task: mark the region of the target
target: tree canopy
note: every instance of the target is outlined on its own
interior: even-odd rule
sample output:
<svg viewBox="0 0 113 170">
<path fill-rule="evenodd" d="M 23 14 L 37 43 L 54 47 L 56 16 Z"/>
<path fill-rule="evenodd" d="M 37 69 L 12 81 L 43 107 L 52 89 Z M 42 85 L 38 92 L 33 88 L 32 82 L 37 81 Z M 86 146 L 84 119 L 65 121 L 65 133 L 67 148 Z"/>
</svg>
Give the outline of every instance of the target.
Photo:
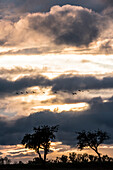
<svg viewBox="0 0 113 170">
<path fill-rule="evenodd" d="M 45 124 L 44 126 L 40 126 L 37 128 L 35 127 L 34 129 L 34 133 L 32 134 L 26 134 L 23 139 L 22 142 L 23 145 L 25 145 L 25 148 L 34 149 L 38 154 L 40 159 L 44 161 L 44 162 L 46 161 L 46 157 L 49 151 L 50 146 L 51 142 L 51 140 L 55 139 L 55 135 L 54 133 L 58 131 L 58 125 L 56 126 L 51 126 L 51 127 L 47 125 L 45 127 Z M 40 151 L 40 149 L 43 149 L 44 151 L 44 158 L 42 158 Z"/>
<path fill-rule="evenodd" d="M 89 132 L 84 131 L 80 132 L 77 132 L 78 136 L 77 137 L 78 142 L 77 145 L 78 149 L 82 150 L 83 149 L 86 147 L 90 147 L 91 149 L 95 151 L 101 161 L 100 153 L 98 151 L 98 146 L 104 142 L 104 141 L 109 139 L 110 138 L 108 134 L 106 133 L 108 132 L 103 132 L 102 130 L 98 130 L 93 132 L 87 131 Z"/>
</svg>

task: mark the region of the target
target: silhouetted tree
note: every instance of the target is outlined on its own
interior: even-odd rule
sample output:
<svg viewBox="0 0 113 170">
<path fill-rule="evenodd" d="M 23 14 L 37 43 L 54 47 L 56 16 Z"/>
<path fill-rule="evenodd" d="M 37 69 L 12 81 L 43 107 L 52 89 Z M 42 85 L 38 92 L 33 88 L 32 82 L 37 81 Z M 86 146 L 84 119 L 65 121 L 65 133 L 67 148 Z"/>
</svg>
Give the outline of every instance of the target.
<svg viewBox="0 0 113 170">
<path fill-rule="evenodd" d="M 54 163 L 59 163 L 60 159 L 60 157 L 56 157 L 56 160 L 55 158 Z"/>
<path fill-rule="evenodd" d="M 96 161 L 95 160 L 95 156 L 93 155 L 89 155 L 89 160 L 92 162 Z"/>
<path fill-rule="evenodd" d="M 77 161 L 78 162 L 82 162 L 82 154 L 77 154 L 76 162 Z"/>
<path fill-rule="evenodd" d="M 77 154 L 74 152 L 70 153 L 69 154 L 69 158 L 72 163 L 74 163 L 76 160 Z"/>
<path fill-rule="evenodd" d="M 46 161 L 46 157 L 49 151 L 50 146 L 52 138 L 53 139 L 55 139 L 55 134 L 53 133 L 58 131 L 58 126 L 51 126 L 53 127 L 47 126 L 41 126 L 40 128 L 40 125 L 37 129 L 35 126 L 34 131 L 36 131 L 32 134 L 26 134 L 23 139 L 22 142 L 23 145 L 25 145 L 25 148 L 33 149 L 38 153 L 40 160 L 44 161 L 44 162 Z M 40 151 L 40 149 L 43 149 L 44 151 L 44 160 L 42 157 Z"/>
<path fill-rule="evenodd" d="M 110 157 L 109 159 L 108 155 L 103 155 L 102 160 L 104 162 L 110 162 Z"/>
<path fill-rule="evenodd" d="M 33 163 L 33 161 L 29 160 L 28 160 L 27 164 L 32 165 Z"/>
<path fill-rule="evenodd" d="M 68 159 L 68 156 L 64 155 L 63 154 L 60 158 L 61 162 L 66 163 L 67 163 Z"/>
<path fill-rule="evenodd" d="M 33 163 L 36 164 L 41 164 L 41 161 L 39 157 L 35 157 L 34 159 L 33 157 Z"/>
<path fill-rule="evenodd" d="M 82 156 L 82 162 L 88 162 L 89 156 L 87 153 L 84 153 Z"/>
<path fill-rule="evenodd" d="M 99 152 L 98 151 L 98 146 L 103 143 L 103 141 L 107 140 L 108 138 L 109 140 L 109 135 L 107 133 L 100 130 L 98 130 L 94 132 L 91 132 L 87 131 L 89 132 L 84 131 L 80 132 L 77 132 L 78 136 L 77 137 L 78 142 L 77 145 L 80 150 L 84 149 L 84 148 L 89 146 L 91 149 L 95 151 L 99 158 L 99 161 L 101 161 L 101 157 Z"/>
<path fill-rule="evenodd" d="M 5 164 L 10 164 L 11 162 L 11 160 L 6 157 L 4 157 L 4 160 Z"/>
<path fill-rule="evenodd" d="M 19 161 L 18 164 L 20 165 L 25 164 L 21 161 Z"/>
<path fill-rule="evenodd" d="M 6 157 L 2 158 L 1 156 L 0 161 L 0 163 L 1 165 L 6 164 L 10 164 L 11 162 L 11 160 Z"/>
<path fill-rule="evenodd" d="M 0 160 L 0 164 L 3 165 L 4 163 L 4 158 L 1 157 Z"/>
</svg>

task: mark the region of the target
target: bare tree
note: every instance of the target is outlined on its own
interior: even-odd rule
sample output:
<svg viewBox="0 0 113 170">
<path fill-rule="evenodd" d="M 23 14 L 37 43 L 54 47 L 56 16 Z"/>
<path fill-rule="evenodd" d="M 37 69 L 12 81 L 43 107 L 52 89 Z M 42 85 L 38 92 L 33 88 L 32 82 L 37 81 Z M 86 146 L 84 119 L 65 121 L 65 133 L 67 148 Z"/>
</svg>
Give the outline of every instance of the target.
<svg viewBox="0 0 113 170">
<path fill-rule="evenodd" d="M 77 132 L 78 136 L 77 137 L 78 142 L 77 145 L 78 149 L 82 150 L 83 149 L 86 147 L 90 147 L 91 149 L 95 151 L 99 158 L 99 161 L 101 161 L 101 157 L 99 152 L 98 150 L 98 146 L 104 142 L 102 141 L 108 140 L 110 138 L 108 134 L 107 133 L 100 130 L 98 130 L 94 132 L 91 132 L 87 131 L 89 132 L 84 131 L 80 132 Z"/>
</svg>

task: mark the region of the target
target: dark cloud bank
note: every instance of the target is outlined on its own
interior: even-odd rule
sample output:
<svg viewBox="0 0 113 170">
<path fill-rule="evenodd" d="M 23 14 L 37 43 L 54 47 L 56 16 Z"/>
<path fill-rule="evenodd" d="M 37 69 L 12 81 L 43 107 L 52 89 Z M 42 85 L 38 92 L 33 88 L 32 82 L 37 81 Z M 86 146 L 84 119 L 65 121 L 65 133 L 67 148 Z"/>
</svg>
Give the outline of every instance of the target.
<svg viewBox="0 0 113 170">
<path fill-rule="evenodd" d="M 63 75 L 53 80 L 53 91 L 56 90 L 72 90 L 85 89 L 83 90 L 88 89 L 100 89 L 109 88 L 113 88 L 113 78 L 111 77 L 105 77 L 102 79 L 98 79 L 92 76 L 68 76 Z"/>
<path fill-rule="evenodd" d="M 30 87 L 37 86 L 43 87 L 47 87 L 51 86 L 53 92 L 57 90 L 58 91 L 68 90 L 66 91 L 68 92 L 75 91 L 81 89 L 81 90 L 94 89 L 102 89 L 113 88 L 113 77 L 105 77 L 101 79 L 97 79 L 96 77 L 90 76 L 80 76 L 66 75 L 62 75 L 51 80 L 46 77 L 45 77 L 41 75 L 38 75 L 33 77 L 29 76 L 26 76 L 22 78 L 20 78 L 14 81 L 10 81 L 6 79 L 0 78 L 0 93 L 2 98 L 5 95 L 14 95 L 15 92 L 22 90 L 24 90 Z"/>
<path fill-rule="evenodd" d="M 104 2 L 109 5 L 113 5 L 113 1 L 111 0 L 101 0 Z"/>
<path fill-rule="evenodd" d="M 5 94 L 10 94 L 14 92 L 18 92 L 17 91 L 25 89 L 29 87 L 37 86 L 41 86 L 46 87 L 51 85 L 51 84 L 50 80 L 45 77 L 44 77 L 40 75 L 37 75 L 39 76 L 33 78 L 31 77 L 27 77 L 21 78 L 15 81 L 10 81 L 6 79 L 0 78 L 0 92 L 2 96 L 7 95 Z"/>
<path fill-rule="evenodd" d="M 4 120 L 6 119 L 1 118 L 0 123 L 0 136 L 2 136 L 2 138 L 0 138 L 0 144 L 3 145 L 8 145 L 17 144 L 21 143 L 21 141 L 23 137 L 26 133 L 31 133 L 34 126 L 45 125 L 59 125 L 59 132 L 55 135 L 57 136 L 56 140 L 59 141 L 63 142 L 63 144 L 67 144 L 73 146 L 76 144 L 76 136 L 75 131 L 88 130 L 97 130 L 98 128 L 108 132 L 111 136 L 111 138 L 108 142 L 109 144 L 113 144 L 113 133 L 112 135 L 113 127 L 113 122 L 112 124 L 113 116 L 113 100 L 111 100 L 105 103 L 103 103 L 101 99 L 96 98 L 91 101 L 90 109 L 85 111 L 79 112 L 68 112 L 56 113 L 48 111 L 45 111 L 32 114 L 30 116 L 21 118 L 16 120 L 10 121 Z"/>
</svg>

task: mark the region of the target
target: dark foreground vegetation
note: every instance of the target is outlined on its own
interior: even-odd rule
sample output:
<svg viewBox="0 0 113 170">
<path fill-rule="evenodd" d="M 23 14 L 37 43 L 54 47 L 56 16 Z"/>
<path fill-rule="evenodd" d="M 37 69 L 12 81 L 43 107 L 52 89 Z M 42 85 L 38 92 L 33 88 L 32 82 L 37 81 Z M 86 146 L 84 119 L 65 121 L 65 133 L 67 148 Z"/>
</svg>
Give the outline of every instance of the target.
<svg viewBox="0 0 113 170">
<path fill-rule="evenodd" d="M 20 161 L 17 163 L 11 164 L 11 161 L 7 161 L 0 162 L 0 170 L 32 170 L 39 169 L 37 170 L 48 169 L 52 169 L 57 170 L 59 169 L 66 170 L 70 169 L 75 170 L 81 169 L 79 170 L 112 170 L 113 168 L 113 158 L 106 156 L 108 155 L 103 155 L 101 158 L 101 162 L 100 159 L 98 156 L 90 155 L 86 154 L 88 153 L 80 154 L 76 154 L 74 151 L 73 153 L 69 153 L 69 155 L 63 155 L 60 157 L 56 157 L 56 159 L 54 160 L 47 160 L 45 164 L 42 164 L 42 161 L 37 157 L 33 158 L 32 162 L 31 160 L 24 164 L 22 161 Z M 3 157 L 2 159 L 4 159 Z M 6 161 L 6 158 L 5 159 Z"/>
<path fill-rule="evenodd" d="M 49 163 L 44 166 L 43 165 L 27 164 L 18 164 L 4 165 L 0 165 L 0 170 L 36 170 L 34 169 L 40 170 L 44 169 L 59 170 L 69 170 L 67 169 L 76 170 L 80 170 L 78 169 L 83 170 L 113 170 L 113 162 L 109 162 L 99 163 L 101 162 L 95 163 L 90 162 L 88 163 L 77 163 L 73 164 L 69 163 L 63 164 L 65 163 Z"/>
<path fill-rule="evenodd" d="M 45 169 L 61 169 L 63 170 L 72 169 L 78 170 L 76 169 L 93 170 L 112 170 L 113 168 L 113 158 L 112 158 L 107 155 L 102 155 L 99 151 L 99 145 L 103 143 L 104 141 L 109 139 L 109 135 L 105 132 L 98 130 L 93 132 L 87 131 L 89 132 L 84 131 L 80 132 L 76 132 L 77 134 L 77 141 L 78 139 L 77 145 L 78 149 L 82 150 L 86 147 L 88 147 L 93 150 L 96 154 L 96 156 L 92 155 L 88 155 L 87 153 L 82 154 L 78 154 L 74 152 L 68 154 L 70 155 L 66 156 L 68 155 L 63 155 L 60 157 L 56 157 L 56 159 L 54 160 L 48 160 L 47 157 L 48 152 L 49 154 L 50 149 L 51 141 L 55 139 L 55 134 L 58 130 L 59 125 L 55 126 L 51 126 L 51 127 L 47 125 L 48 126 L 39 126 L 38 128 L 34 128 L 34 133 L 25 135 L 22 141 L 22 143 L 25 147 L 26 148 L 33 149 L 37 153 L 38 157 L 33 158 L 33 160 L 28 161 L 26 164 L 21 161 L 17 163 L 11 164 L 11 160 L 6 157 L 0 159 L 0 170 L 27 170 L 40 169 L 38 170 Z M 42 156 L 41 150 L 43 150 L 43 154 Z"/>
</svg>

